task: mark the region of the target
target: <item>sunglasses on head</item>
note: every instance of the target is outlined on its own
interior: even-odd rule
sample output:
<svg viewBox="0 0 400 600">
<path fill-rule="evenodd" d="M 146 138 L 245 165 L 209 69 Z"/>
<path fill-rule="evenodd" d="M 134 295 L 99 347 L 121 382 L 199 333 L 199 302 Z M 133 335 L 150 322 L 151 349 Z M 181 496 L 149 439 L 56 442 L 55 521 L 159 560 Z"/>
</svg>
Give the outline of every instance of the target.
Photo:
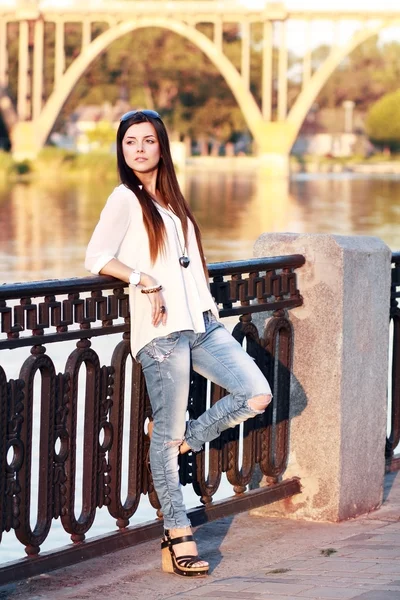
<svg viewBox="0 0 400 600">
<path fill-rule="evenodd" d="M 137 114 L 140 113 L 146 116 L 162 120 L 160 116 L 156 111 L 152 110 L 145 109 L 143 110 L 133 110 L 129 111 L 122 115 L 120 119 L 120 123 L 124 122 L 128 120 Z"/>
</svg>

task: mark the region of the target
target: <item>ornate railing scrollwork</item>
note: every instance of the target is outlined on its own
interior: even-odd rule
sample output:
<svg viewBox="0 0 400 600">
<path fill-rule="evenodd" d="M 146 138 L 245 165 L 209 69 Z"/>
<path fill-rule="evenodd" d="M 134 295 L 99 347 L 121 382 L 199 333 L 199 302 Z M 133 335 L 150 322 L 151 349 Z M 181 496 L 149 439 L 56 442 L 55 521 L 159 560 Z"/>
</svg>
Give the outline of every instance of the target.
<svg viewBox="0 0 400 600">
<path fill-rule="evenodd" d="M 130 358 L 129 333 L 129 305 L 124 283 L 109 277 L 88 277 L 81 279 L 57 280 L 0 286 L 0 350 L 4 353 L 19 348 L 32 348 L 16 379 L 7 379 L 7 368 L 1 362 L 0 371 L 0 540 L 2 532 L 13 530 L 29 556 L 35 556 L 40 561 L 40 547 L 48 535 L 53 519 L 59 519 L 73 541 L 82 543 L 94 520 L 97 508 L 106 507 L 120 530 L 125 532 L 143 494 L 147 494 L 158 516 L 160 507 L 152 482 L 148 461 L 149 439 L 145 429 L 146 420 L 152 415 L 141 366 Z M 207 451 L 180 457 L 180 477 L 183 485 L 191 484 L 208 511 L 225 472 L 237 498 L 244 495 L 257 466 L 272 485 L 280 482 L 286 466 L 288 451 L 290 376 L 293 336 L 288 314 L 291 308 L 301 305 L 302 299 L 297 286 L 296 269 L 304 263 L 304 257 L 296 255 L 209 265 L 210 286 L 222 317 L 240 316 L 232 333 L 265 373 L 273 388 L 274 400 L 264 414 L 246 422 L 243 426 L 224 432 L 221 437 L 208 445 Z M 188 410 L 192 418 L 206 410 L 208 393 L 211 405 L 225 394 L 223 390 L 192 371 Z M 40 404 L 39 463 L 37 491 L 33 489 L 32 462 L 33 434 L 32 430 L 34 402 Z M 61 373 L 56 372 L 52 349 L 73 339 L 77 346 L 65 352 L 65 365 Z M 104 365 L 96 338 L 118 334 L 112 354 Z M 270 318 L 261 337 L 251 315 L 264 311 Z M 77 471 L 77 432 L 78 418 L 83 439 L 82 474 Z M 76 492 L 79 482 L 82 495 L 82 510 L 76 515 Z M 37 514 L 33 528 L 31 510 L 33 494 L 37 494 Z M 126 497 L 122 497 L 122 480 L 128 481 Z M 84 403 L 84 410 L 78 416 L 78 408 Z M 125 459 L 126 472 L 122 472 L 123 455 Z M 127 407 L 130 418 L 126 423 Z M 130 390 L 125 383 L 130 379 Z"/>
<path fill-rule="evenodd" d="M 387 437 L 385 453 L 387 470 L 400 470 L 400 457 L 394 457 L 394 453 L 400 442 L 400 308 L 398 302 L 400 295 L 400 252 L 395 252 L 392 256 L 391 299 L 390 297 L 390 319 L 392 323 L 391 359 L 392 359 L 390 378 L 391 404 L 389 408 L 390 424 L 390 431 Z"/>
</svg>

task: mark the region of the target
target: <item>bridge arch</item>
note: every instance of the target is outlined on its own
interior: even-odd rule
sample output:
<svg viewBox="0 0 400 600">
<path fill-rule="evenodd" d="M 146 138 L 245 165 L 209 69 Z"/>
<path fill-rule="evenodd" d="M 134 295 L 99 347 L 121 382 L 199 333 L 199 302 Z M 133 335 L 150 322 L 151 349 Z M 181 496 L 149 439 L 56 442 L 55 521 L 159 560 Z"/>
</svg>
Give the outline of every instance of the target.
<svg viewBox="0 0 400 600">
<path fill-rule="evenodd" d="M 345 45 L 333 47 L 323 63 L 312 76 L 298 96 L 285 120 L 277 121 L 266 121 L 263 117 L 261 111 L 249 89 L 245 85 L 240 73 L 218 47 L 212 41 L 193 26 L 171 17 L 151 17 L 136 18 L 113 25 L 87 45 L 65 72 L 34 123 L 32 130 L 23 128 L 29 126 L 27 122 L 19 123 L 13 128 L 15 132 L 20 127 L 22 133 L 19 137 L 26 141 L 30 135 L 34 146 L 38 150 L 44 145 L 65 102 L 78 80 L 90 65 L 109 45 L 120 37 L 137 29 L 153 27 L 158 27 L 169 30 L 187 39 L 201 50 L 217 68 L 226 81 L 236 100 L 257 145 L 259 156 L 270 156 L 273 161 L 278 161 L 278 170 L 281 169 L 280 162 L 284 164 L 297 137 L 306 115 L 319 92 L 343 59 L 362 43 L 383 29 L 400 23 L 400 18 L 393 20 L 382 19 L 378 24 L 357 31 Z M 18 147 L 18 137 L 13 135 L 13 150 Z"/>
<path fill-rule="evenodd" d="M 218 69 L 226 81 L 235 98 L 241 110 L 254 139 L 259 137 L 260 123 L 263 119 L 261 112 L 253 96 L 245 86 L 240 74 L 231 62 L 217 47 L 210 39 L 194 27 L 183 22 L 161 17 L 150 17 L 123 22 L 113 26 L 101 34 L 90 43 L 74 61 L 63 75 L 53 92 L 47 101 L 37 121 L 37 140 L 39 147 L 43 146 L 63 106 L 74 86 L 95 58 L 113 42 L 124 35 L 140 28 L 157 27 L 167 29 L 184 37 L 197 46 L 210 60 Z"/>
<path fill-rule="evenodd" d="M 343 46 L 337 46 L 332 48 L 328 56 L 320 67 L 315 72 L 308 83 L 296 99 L 287 117 L 287 121 L 291 126 L 291 136 L 289 152 L 297 137 L 308 112 L 319 93 L 325 84 L 344 58 L 349 55 L 360 45 L 379 32 L 386 27 L 395 25 L 400 23 L 400 19 L 382 22 L 373 27 L 357 31 L 348 42 Z"/>
</svg>

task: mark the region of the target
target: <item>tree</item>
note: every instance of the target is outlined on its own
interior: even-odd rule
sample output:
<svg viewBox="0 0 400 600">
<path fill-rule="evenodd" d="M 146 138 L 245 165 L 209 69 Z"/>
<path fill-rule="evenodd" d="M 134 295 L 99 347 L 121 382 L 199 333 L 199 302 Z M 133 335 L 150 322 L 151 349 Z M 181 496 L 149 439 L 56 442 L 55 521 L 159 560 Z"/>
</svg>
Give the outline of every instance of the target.
<svg viewBox="0 0 400 600">
<path fill-rule="evenodd" d="M 398 87 L 400 76 L 400 43 L 392 42 L 380 45 L 378 36 L 374 36 L 360 45 L 348 56 L 341 63 L 329 79 L 317 97 L 316 101 L 321 108 L 333 108 L 341 106 L 344 100 L 351 100 L 355 102 L 358 109 L 365 111 L 385 93 L 395 91 Z M 317 68 L 327 56 L 330 50 L 329 46 L 321 46 L 313 51 L 313 67 Z"/>
<path fill-rule="evenodd" d="M 115 129 L 110 122 L 106 121 L 99 121 L 93 129 L 86 132 L 86 136 L 93 147 L 101 151 L 109 152 L 112 145 L 115 141 L 115 137 L 116 133 Z"/>
<path fill-rule="evenodd" d="M 400 89 L 395 92 L 387 94 L 374 104 L 369 111 L 366 122 L 366 128 L 367 134 L 372 142 L 377 145 L 387 147 L 391 150 L 398 150 L 400 147 Z"/>
</svg>

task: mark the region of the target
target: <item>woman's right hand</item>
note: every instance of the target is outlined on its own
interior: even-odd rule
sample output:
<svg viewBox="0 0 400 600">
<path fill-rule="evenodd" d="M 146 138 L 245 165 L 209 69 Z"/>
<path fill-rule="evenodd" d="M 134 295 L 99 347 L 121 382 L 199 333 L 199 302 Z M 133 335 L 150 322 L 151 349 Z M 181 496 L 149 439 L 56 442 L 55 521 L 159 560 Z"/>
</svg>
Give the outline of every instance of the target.
<svg viewBox="0 0 400 600">
<path fill-rule="evenodd" d="M 147 297 L 150 302 L 151 306 L 151 317 L 153 326 L 157 326 L 161 323 L 165 326 L 167 322 L 167 309 L 163 295 L 161 290 L 158 292 L 154 292 L 146 294 Z M 159 283 L 154 278 L 147 274 L 141 272 L 140 285 L 147 288 L 158 287 Z M 164 310 L 161 308 L 164 307 Z"/>
</svg>

